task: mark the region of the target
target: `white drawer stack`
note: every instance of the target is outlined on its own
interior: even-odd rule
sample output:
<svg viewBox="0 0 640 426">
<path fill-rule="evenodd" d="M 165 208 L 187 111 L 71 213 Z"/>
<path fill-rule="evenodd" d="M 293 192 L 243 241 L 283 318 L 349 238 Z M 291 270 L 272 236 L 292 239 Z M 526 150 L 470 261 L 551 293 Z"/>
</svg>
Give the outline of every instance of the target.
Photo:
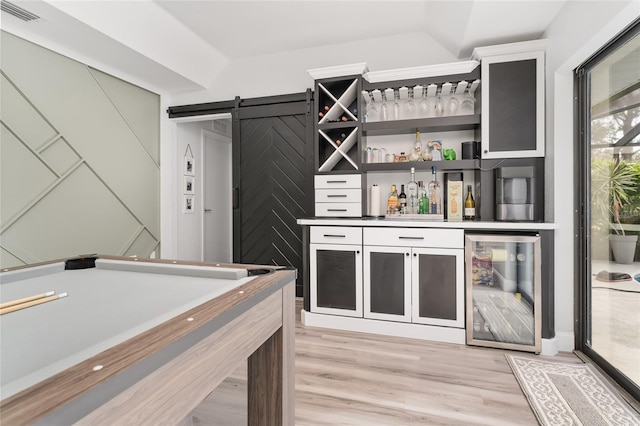
<svg viewBox="0 0 640 426">
<path fill-rule="evenodd" d="M 315 217 L 362 217 L 362 198 L 361 175 L 357 174 L 355 175 L 315 175 Z"/>
</svg>

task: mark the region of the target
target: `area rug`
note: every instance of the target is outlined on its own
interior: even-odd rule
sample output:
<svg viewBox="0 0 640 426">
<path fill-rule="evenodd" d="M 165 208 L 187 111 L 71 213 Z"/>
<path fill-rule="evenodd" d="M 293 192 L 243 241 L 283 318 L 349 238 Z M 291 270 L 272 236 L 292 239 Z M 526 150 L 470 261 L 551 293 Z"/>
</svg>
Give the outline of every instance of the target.
<svg viewBox="0 0 640 426">
<path fill-rule="evenodd" d="M 512 369 L 540 424 L 544 426 L 576 425 L 591 426 L 610 425 L 623 426 L 621 425 L 636 426 L 640 425 L 640 415 L 622 398 L 617 393 L 593 366 L 584 363 L 576 364 L 558 363 L 505 354 L 506 358 Z"/>
</svg>

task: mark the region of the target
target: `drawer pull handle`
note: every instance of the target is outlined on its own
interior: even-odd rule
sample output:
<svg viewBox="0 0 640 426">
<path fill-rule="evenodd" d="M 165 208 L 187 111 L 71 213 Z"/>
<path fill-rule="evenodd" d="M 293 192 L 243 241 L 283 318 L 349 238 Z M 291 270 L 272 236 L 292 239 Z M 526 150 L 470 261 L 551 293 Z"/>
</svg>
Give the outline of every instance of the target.
<svg viewBox="0 0 640 426">
<path fill-rule="evenodd" d="M 327 197 L 330 198 L 345 198 L 348 196 L 345 194 L 328 194 Z"/>
<path fill-rule="evenodd" d="M 346 235 L 330 234 L 325 234 L 322 236 L 326 237 L 339 238 L 346 238 Z"/>
<path fill-rule="evenodd" d="M 424 240 L 424 237 L 411 237 L 400 236 L 397 238 L 401 239 L 410 240 Z"/>
<path fill-rule="evenodd" d="M 348 210 L 346 209 L 327 209 L 328 211 L 333 212 L 345 212 Z"/>
<path fill-rule="evenodd" d="M 342 183 L 346 184 L 348 182 L 345 180 L 328 180 L 327 183 Z"/>
</svg>

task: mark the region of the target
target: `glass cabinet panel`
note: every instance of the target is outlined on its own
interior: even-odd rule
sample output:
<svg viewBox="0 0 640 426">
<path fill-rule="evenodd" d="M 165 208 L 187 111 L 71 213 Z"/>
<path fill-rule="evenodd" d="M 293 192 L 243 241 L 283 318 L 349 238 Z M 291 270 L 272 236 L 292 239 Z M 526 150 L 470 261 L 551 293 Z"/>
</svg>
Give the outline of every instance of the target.
<svg viewBox="0 0 640 426">
<path fill-rule="evenodd" d="M 467 235 L 465 248 L 467 301 L 467 343 L 475 345 L 540 352 L 541 339 L 540 270 L 540 236 L 516 235 Z"/>
</svg>

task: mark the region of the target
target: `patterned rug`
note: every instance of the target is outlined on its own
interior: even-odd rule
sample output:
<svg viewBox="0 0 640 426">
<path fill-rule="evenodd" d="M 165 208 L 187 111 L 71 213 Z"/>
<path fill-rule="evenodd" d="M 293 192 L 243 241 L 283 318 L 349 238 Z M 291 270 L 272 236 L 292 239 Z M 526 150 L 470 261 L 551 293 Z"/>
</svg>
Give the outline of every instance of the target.
<svg viewBox="0 0 640 426">
<path fill-rule="evenodd" d="M 574 364 L 558 363 L 505 354 L 506 358 L 512 369 L 540 424 L 544 426 L 576 425 L 593 426 L 606 425 L 640 426 L 640 415 L 623 399 L 611 387 L 595 368 L 588 364 Z"/>
</svg>

